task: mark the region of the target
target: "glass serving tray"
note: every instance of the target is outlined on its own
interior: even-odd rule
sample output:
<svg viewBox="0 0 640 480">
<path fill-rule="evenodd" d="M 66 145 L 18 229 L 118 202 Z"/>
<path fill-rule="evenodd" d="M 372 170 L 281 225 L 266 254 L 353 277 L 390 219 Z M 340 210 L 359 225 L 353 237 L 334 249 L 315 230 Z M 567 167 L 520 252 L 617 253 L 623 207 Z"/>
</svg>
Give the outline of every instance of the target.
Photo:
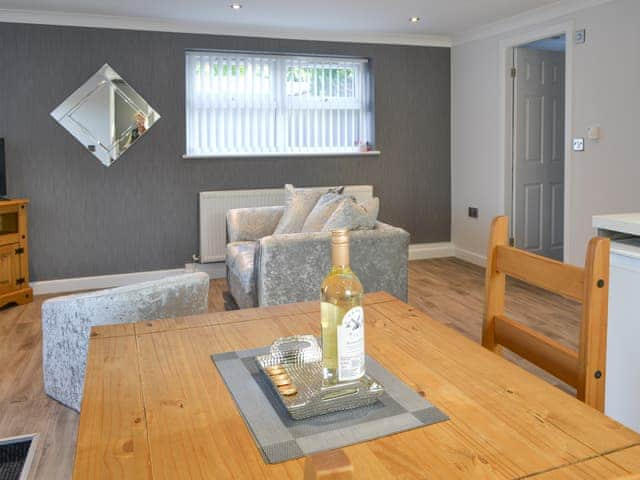
<svg viewBox="0 0 640 480">
<path fill-rule="evenodd" d="M 322 386 L 323 369 L 322 364 L 322 350 L 316 338 L 311 335 L 301 335 L 281 338 L 272 343 L 269 354 L 257 356 L 256 361 L 263 374 L 267 377 L 276 394 L 287 410 L 292 418 L 297 420 L 321 415 L 333 412 L 351 409 L 374 404 L 384 391 L 383 386 L 366 374 L 358 380 L 327 387 Z M 292 395 L 284 395 L 274 382 L 273 377 L 269 375 L 267 368 L 281 366 L 289 376 L 297 392 Z"/>
</svg>

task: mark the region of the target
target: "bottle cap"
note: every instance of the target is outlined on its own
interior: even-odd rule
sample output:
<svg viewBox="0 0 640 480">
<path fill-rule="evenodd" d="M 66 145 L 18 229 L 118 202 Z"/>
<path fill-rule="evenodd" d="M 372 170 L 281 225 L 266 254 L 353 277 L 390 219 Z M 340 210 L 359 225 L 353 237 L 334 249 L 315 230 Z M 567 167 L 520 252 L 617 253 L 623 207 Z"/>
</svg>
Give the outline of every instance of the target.
<svg viewBox="0 0 640 480">
<path fill-rule="evenodd" d="M 337 245 L 343 245 L 349 243 L 349 229 L 338 229 L 331 232 L 332 236 L 332 244 Z"/>
<path fill-rule="evenodd" d="M 332 263 L 335 266 L 349 266 L 349 231 L 346 229 L 338 229 L 331 232 L 332 236 L 331 237 Z"/>
</svg>

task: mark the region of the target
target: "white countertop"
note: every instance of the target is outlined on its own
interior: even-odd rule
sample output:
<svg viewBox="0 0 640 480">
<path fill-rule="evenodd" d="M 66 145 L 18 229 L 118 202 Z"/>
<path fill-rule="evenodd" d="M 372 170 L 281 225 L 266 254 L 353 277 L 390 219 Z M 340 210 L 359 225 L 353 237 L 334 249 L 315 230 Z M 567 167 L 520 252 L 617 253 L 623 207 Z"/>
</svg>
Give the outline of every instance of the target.
<svg viewBox="0 0 640 480">
<path fill-rule="evenodd" d="M 624 214 L 597 215 L 592 217 L 592 226 L 595 228 L 618 232 L 631 235 L 640 236 L 640 213 L 628 213 Z"/>
<path fill-rule="evenodd" d="M 640 260 L 640 238 L 634 238 L 630 239 L 613 241 L 611 243 L 611 253 L 620 256 L 628 257 L 636 260 L 635 264 L 637 269 L 637 260 Z"/>
</svg>

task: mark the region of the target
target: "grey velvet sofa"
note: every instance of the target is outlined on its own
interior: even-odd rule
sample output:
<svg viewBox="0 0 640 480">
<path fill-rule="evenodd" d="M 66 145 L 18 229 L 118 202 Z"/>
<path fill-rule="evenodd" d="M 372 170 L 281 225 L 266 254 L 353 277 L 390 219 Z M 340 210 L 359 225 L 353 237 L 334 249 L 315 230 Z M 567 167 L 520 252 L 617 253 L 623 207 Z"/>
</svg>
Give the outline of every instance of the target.
<svg viewBox="0 0 640 480">
<path fill-rule="evenodd" d="M 141 283 L 110 289 L 53 298 L 45 301 L 42 306 L 43 372 L 45 393 L 70 408 L 80 412 L 82 398 L 88 345 L 91 328 L 97 325 L 131 323 L 139 321 L 193 315 L 208 312 L 209 276 L 204 272 L 178 275 Z"/>
<path fill-rule="evenodd" d="M 227 232 L 228 240 L 226 256 L 227 276 L 230 293 L 240 308 L 247 308 L 315 300 L 319 299 L 321 282 L 331 267 L 330 232 L 284 234 L 272 235 L 284 211 L 284 206 L 233 209 L 227 212 Z M 405 230 L 379 222 L 373 230 L 351 231 L 351 267 L 360 279 L 366 292 L 386 291 L 403 300 L 407 300 L 408 255 L 409 235 Z"/>
</svg>

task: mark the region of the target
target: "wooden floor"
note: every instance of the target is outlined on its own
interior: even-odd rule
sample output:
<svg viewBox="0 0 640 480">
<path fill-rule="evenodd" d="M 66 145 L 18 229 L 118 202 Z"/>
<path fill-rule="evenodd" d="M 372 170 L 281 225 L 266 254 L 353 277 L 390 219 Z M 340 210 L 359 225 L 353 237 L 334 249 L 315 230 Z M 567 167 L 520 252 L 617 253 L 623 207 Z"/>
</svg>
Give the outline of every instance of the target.
<svg viewBox="0 0 640 480">
<path fill-rule="evenodd" d="M 33 468 L 35 475 L 30 478 L 68 479 L 72 471 L 78 415 L 47 397 L 43 392 L 40 311 L 41 304 L 48 297 L 36 297 L 32 304 L 0 310 L 0 438 L 36 432 L 41 435 Z M 410 262 L 409 283 L 409 303 L 473 339 L 479 341 L 482 317 L 484 270 L 478 267 L 454 258 Z M 575 348 L 578 337 L 579 305 L 575 303 L 540 291 L 516 282 L 509 282 L 507 289 L 507 309 L 510 314 L 555 339 Z M 211 311 L 224 310 L 223 292 L 226 288 L 224 279 L 211 282 L 209 306 Z M 536 373 L 536 368 L 519 362 Z"/>
</svg>

